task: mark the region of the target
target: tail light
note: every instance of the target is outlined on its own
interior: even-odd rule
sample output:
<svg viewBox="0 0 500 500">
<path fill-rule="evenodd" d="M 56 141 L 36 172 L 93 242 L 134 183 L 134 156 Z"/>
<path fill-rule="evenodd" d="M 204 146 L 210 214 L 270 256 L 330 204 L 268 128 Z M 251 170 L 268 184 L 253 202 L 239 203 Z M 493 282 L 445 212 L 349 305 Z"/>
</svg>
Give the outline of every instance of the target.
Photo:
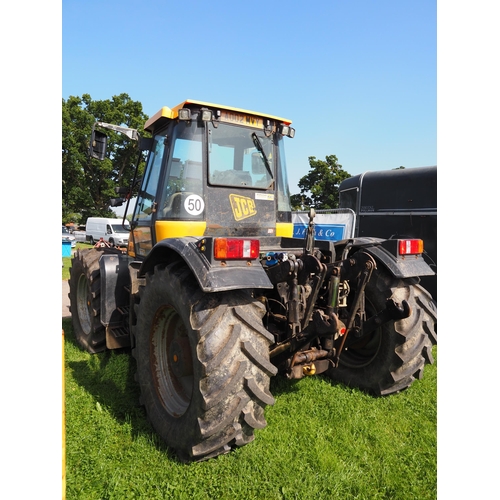
<svg viewBox="0 0 500 500">
<path fill-rule="evenodd" d="M 260 244 L 259 240 L 247 239 L 221 238 L 215 238 L 214 243 L 214 258 L 219 260 L 238 259 L 255 259 L 259 257 L 260 248 Z"/>
<path fill-rule="evenodd" d="M 399 240 L 399 255 L 409 255 L 422 254 L 424 249 L 423 240 L 419 239 L 411 239 L 407 240 Z"/>
</svg>

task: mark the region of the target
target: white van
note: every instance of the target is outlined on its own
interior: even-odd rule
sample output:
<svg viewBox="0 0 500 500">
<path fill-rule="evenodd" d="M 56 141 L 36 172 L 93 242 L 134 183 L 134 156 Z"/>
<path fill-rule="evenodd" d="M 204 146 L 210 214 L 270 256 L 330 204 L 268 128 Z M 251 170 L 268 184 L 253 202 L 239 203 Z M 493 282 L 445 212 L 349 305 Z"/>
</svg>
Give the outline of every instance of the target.
<svg viewBox="0 0 500 500">
<path fill-rule="evenodd" d="M 107 241 L 117 246 L 127 246 L 129 237 L 130 225 L 127 220 L 125 221 L 127 230 L 122 225 L 124 219 L 100 218 L 93 217 L 87 219 L 86 228 L 86 240 L 93 244 L 94 244 L 102 238 Z"/>
</svg>

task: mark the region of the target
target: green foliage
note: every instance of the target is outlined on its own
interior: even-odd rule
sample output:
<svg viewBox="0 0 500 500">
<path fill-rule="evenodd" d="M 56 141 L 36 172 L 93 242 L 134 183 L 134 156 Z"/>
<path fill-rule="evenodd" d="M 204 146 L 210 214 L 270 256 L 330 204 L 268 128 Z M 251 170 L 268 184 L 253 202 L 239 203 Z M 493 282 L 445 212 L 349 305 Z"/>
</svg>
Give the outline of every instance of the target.
<svg viewBox="0 0 500 500">
<path fill-rule="evenodd" d="M 62 99 L 62 222 L 84 223 L 89 216 L 113 216 L 109 203 L 110 199 L 116 197 L 114 188 L 118 186 L 129 186 L 133 177 L 134 169 L 138 156 L 137 144 L 123 135 L 107 130 L 108 140 L 107 157 L 102 161 L 88 158 L 88 151 L 93 125 L 96 120 L 137 129 L 141 135 L 146 136 L 142 131 L 148 116 L 143 113 L 141 102 L 133 101 L 128 95 L 123 93 L 109 100 L 93 101 L 88 93 L 78 97 L 71 96 L 66 100 Z M 141 161 L 141 169 L 145 162 Z"/>
<path fill-rule="evenodd" d="M 339 197 L 338 188 L 341 182 L 352 176 L 344 170 L 338 162 L 338 158 L 334 155 L 330 155 L 325 158 L 326 161 L 318 160 L 313 156 L 309 157 L 310 172 L 299 180 L 298 186 L 300 189 L 300 194 L 295 194 L 291 196 L 292 210 L 304 210 L 311 207 L 318 209 L 329 209 L 338 208 L 339 202 Z"/>
<path fill-rule="evenodd" d="M 271 391 L 276 400 L 275 405 L 266 408 L 267 427 L 257 432 L 253 442 L 228 454 L 205 462 L 190 464 L 181 464 L 159 439 L 149 424 L 143 409 L 139 404 L 139 388 L 134 379 L 135 362 L 128 352 L 115 351 L 94 355 L 84 352 L 76 346 L 70 319 L 62 321 L 65 334 L 66 416 L 66 470 L 67 498 L 84 500 L 142 498 L 150 500 L 161 499 L 283 500 L 288 499 L 351 499 L 431 500 L 437 498 L 437 363 L 426 366 L 424 376 L 403 393 L 383 398 L 375 398 L 319 376 L 290 381 L 279 375 L 271 380 Z M 433 355 L 437 361 L 437 347 L 433 347 Z"/>
</svg>

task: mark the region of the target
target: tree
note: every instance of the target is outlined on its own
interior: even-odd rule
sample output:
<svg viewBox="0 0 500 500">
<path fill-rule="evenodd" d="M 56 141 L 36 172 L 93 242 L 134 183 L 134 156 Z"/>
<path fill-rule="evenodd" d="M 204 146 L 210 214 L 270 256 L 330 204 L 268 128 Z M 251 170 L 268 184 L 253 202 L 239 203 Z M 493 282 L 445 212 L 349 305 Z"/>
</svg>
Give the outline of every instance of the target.
<svg viewBox="0 0 500 500">
<path fill-rule="evenodd" d="M 329 209 L 338 208 L 339 202 L 339 197 L 338 188 L 341 182 L 352 176 L 343 169 L 335 155 L 330 155 L 325 157 L 326 161 L 318 160 L 313 156 L 308 157 L 310 168 L 309 173 L 300 179 L 298 186 L 300 189 L 300 194 L 295 194 L 291 196 L 292 210 L 304 210 L 311 207 L 318 209 Z"/>
<path fill-rule="evenodd" d="M 73 222 L 81 223 L 91 216 L 105 217 L 114 216 L 109 204 L 111 198 L 118 197 L 113 189 L 117 186 L 129 186 L 134 174 L 136 162 L 139 154 L 136 143 L 121 135 L 106 129 L 108 140 L 107 155 L 103 161 L 88 158 L 88 152 L 93 124 L 97 121 L 105 122 L 137 129 L 141 135 L 148 136 L 142 133 L 144 124 L 149 117 L 142 112 L 142 103 L 132 100 L 127 94 L 123 93 L 109 100 L 93 101 L 88 93 L 79 97 L 71 96 L 66 100 L 62 99 L 62 223 Z M 141 158 L 140 170 L 144 168 L 144 162 Z M 75 220 L 75 214 L 80 217 L 80 220 Z"/>
</svg>

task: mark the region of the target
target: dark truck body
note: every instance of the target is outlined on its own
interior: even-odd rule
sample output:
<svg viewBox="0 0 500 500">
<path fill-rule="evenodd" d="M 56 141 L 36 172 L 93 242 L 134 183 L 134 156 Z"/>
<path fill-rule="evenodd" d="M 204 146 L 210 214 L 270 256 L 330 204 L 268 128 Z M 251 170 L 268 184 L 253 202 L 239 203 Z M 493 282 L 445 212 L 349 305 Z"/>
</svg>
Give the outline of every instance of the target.
<svg viewBox="0 0 500 500">
<path fill-rule="evenodd" d="M 428 290 L 437 301 L 437 166 L 367 172 L 348 178 L 339 185 L 340 201 L 340 208 L 351 208 L 356 213 L 355 237 L 377 237 L 386 239 L 405 238 L 421 238 L 424 242 L 424 259 L 436 273 L 436 275 L 420 277 L 422 286 Z"/>
</svg>

